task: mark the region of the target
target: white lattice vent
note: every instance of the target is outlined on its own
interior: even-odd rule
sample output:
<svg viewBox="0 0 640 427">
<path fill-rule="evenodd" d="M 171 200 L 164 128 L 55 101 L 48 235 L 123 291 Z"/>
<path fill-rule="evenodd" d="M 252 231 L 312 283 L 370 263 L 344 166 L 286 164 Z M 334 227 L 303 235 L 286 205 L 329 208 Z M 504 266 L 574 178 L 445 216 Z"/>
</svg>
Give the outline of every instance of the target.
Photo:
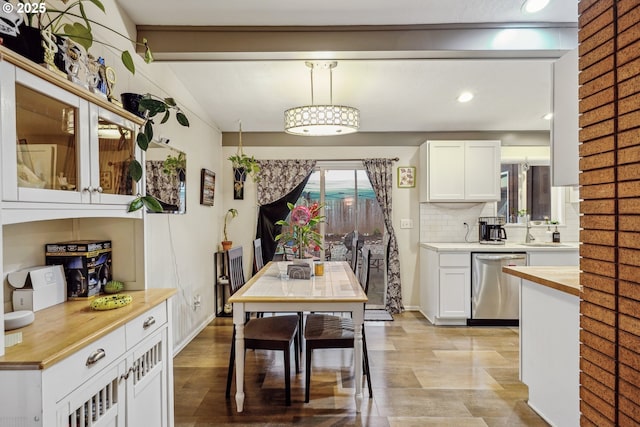
<svg viewBox="0 0 640 427">
<path fill-rule="evenodd" d="M 106 416 L 110 410 L 116 406 L 118 401 L 118 378 L 115 378 L 90 398 L 83 403 L 69 415 L 69 427 L 88 427 L 93 425 Z"/>
<path fill-rule="evenodd" d="M 155 344 L 137 359 L 134 363 L 134 385 L 140 381 L 156 366 L 162 362 L 162 342 L 160 341 Z"/>
</svg>

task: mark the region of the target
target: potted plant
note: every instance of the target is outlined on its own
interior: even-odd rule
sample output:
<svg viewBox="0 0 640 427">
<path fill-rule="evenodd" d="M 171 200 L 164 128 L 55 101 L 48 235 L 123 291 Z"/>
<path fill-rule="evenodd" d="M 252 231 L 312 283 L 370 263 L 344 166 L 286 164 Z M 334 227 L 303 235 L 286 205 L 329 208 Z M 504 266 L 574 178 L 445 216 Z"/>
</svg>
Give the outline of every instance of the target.
<svg viewBox="0 0 640 427">
<path fill-rule="evenodd" d="M 48 30 L 56 37 L 66 37 L 83 47 L 87 52 L 95 42 L 121 51 L 121 60 L 125 67 L 134 75 L 135 67 L 131 53 L 127 50 L 122 50 L 108 43 L 93 38 L 91 24 L 96 25 L 112 32 L 134 44 L 144 46 L 145 52 L 144 57 L 145 63 L 153 62 L 153 56 L 145 38 L 140 43 L 113 29 L 87 17 L 83 3 L 91 3 L 97 7 L 104 13 L 106 13 L 104 6 L 100 0 L 76 0 L 67 5 L 62 9 L 58 9 L 45 2 L 37 3 L 38 8 L 37 13 L 26 14 L 26 21 L 20 25 L 22 21 L 18 22 L 19 37 L 4 37 L 9 41 L 4 43 L 9 47 L 22 45 L 19 41 L 21 34 L 25 37 L 32 32 L 28 28 L 36 28 L 38 36 L 41 31 Z M 37 62 L 42 62 L 44 54 L 41 38 L 36 36 L 35 44 L 27 49 L 27 57 Z M 18 0 L 22 4 L 27 4 L 26 0 Z"/>
<path fill-rule="evenodd" d="M 526 216 L 527 218 L 528 212 L 526 209 L 522 209 L 517 211 L 518 221 L 518 223 L 526 223 L 527 221 Z"/>
<path fill-rule="evenodd" d="M 153 118 L 159 114 L 163 114 L 159 124 L 167 123 L 171 115 L 171 111 L 174 110 L 177 122 L 182 126 L 189 127 L 189 122 L 186 116 L 172 97 L 163 98 L 152 94 L 147 94 L 142 96 L 139 102 L 138 110 L 145 117 L 145 121 L 141 126 L 136 138 L 137 145 L 144 151 L 146 151 L 154 135 L 153 127 L 155 123 Z M 154 212 L 162 212 L 162 207 L 153 196 L 148 195 L 136 197 L 130 204 L 128 211 L 131 212 L 140 209 L 144 206 Z M 133 180 L 137 182 L 142 178 L 143 168 L 138 160 L 133 159 L 129 166 L 129 173 Z"/>
<path fill-rule="evenodd" d="M 228 241 L 227 227 L 228 221 L 233 218 L 234 218 L 238 215 L 238 211 L 234 208 L 230 208 L 225 214 L 224 223 L 223 233 L 224 239 L 221 243 L 222 243 L 223 250 L 225 251 L 229 250 L 232 246 L 232 241 Z"/>
<path fill-rule="evenodd" d="M 290 213 L 290 221 L 282 220 L 278 220 L 275 224 L 281 227 L 282 232 L 275 237 L 275 241 L 291 242 L 294 246 L 293 249 L 297 259 L 304 259 L 306 256 L 306 252 L 310 249 L 315 251 L 319 250 L 322 243 L 322 236 L 318 231 L 318 225 L 324 221 L 325 217 L 320 215 L 321 205 L 314 203 L 310 206 L 303 204 L 297 206 L 291 203 L 287 203 Z"/>
</svg>

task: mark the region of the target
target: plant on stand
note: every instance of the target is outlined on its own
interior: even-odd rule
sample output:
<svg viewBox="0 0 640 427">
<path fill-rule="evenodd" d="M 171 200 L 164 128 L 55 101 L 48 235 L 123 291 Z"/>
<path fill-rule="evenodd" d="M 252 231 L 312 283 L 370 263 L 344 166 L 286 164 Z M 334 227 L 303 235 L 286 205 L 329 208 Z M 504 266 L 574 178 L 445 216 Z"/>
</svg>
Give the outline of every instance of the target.
<svg viewBox="0 0 640 427">
<path fill-rule="evenodd" d="M 171 113 L 174 109 L 177 122 L 182 126 L 189 127 L 189 122 L 186 116 L 172 97 L 163 98 L 150 94 L 145 94 L 139 101 L 138 111 L 145 117 L 145 121 L 141 126 L 136 138 L 137 145 L 144 151 L 146 151 L 154 135 L 153 127 L 155 123 L 153 119 L 157 114 L 163 114 L 159 124 L 165 124 L 169 120 Z M 159 202 L 153 196 L 147 195 L 137 197 L 130 203 L 128 211 L 130 212 L 138 210 L 145 206 L 153 212 L 161 212 L 162 208 Z M 143 170 L 141 163 L 136 159 L 132 159 L 129 168 L 129 173 L 133 180 L 137 182 L 142 178 Z"/>
<path fill-rule="evenodd" d="M 310 207 L 305 204 L 297 206 L 291 203 L 287 203 L 290 213 L 290 222 L 283 220 L 279 220 L 275 224 L 284 227 L 285 231 L 279 234 L 275 238 L 276 241 L 282 240 L 286 243 L 291 241 L 294 245 L 293 249 L 297 259 L 304 259 L 308 249 L 318 251 L 322 243 L 322 235 L 316 230 L 319 223 L 324 222 L 324 216 L 320 216 L 320 212 L 321 206 L 317 203 L 313 203 Z"/>
<path fill-rule="evenodd" d="M 224 239 L 221 243 L 224 251 L 231 249 L 232 245 L 233 242 L 228 240 L 227 227 L 228 221 L 233 218 L 234 218 L 238 215 L 238 211 L 236 209 L 232 208 L 226 212 L 224 222 L 224 226 L 223 231 Z"/>
</svg>

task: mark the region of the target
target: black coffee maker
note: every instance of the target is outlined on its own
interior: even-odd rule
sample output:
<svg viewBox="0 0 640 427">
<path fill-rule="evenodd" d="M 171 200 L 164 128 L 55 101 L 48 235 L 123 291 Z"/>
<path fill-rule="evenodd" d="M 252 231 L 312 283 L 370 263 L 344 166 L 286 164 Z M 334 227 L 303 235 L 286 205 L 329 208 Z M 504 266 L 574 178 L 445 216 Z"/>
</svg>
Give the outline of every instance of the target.
<svg viewBox="0 0 640 427">
<path fill-rule="evenodd" d="M 479 217 L 478 221 L 479 239 L 479 243 L 484 244 L 503 244 L 506 242 L 507 236 L 504 226 L 505 222 L 505 217 Z"/>
</svg>

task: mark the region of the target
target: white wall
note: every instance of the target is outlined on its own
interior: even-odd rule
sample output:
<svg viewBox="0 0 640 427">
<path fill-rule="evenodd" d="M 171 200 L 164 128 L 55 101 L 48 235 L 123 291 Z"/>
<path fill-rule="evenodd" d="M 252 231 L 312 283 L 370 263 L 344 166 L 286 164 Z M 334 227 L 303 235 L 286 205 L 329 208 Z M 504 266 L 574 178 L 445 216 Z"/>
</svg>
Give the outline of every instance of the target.
<svg viewBox="0 0 640 427">
<path fill-rule="evenodd" d="M 418 166 L 418 147 L 377 146 L 371 147 L 244 147 L 245 154 L 254 156 L 258 159 L 319 159 L 328 160 L 374 158 L 389 158 L 398 157 L 399 161 L 393 165 L 394 182 L 392 199 L 393 203 L 393 224 L 398 240 L 401 268 L 402 293 L 404 306 L 408 309 L 417 308 L 419 304 L 418 250 L 419 236 L 418 229 L 419 221 L 418 187 L 398 189 L 396 182 L 396 166 Z M 223 147 L 223 165 L 222 172 L 226 178 L 221 193 L 225 210 L 220 212 L 219 225 L 221 231 L 224 214 L 228 208 L 237 208 L 239 213 L 228 225 L 229 238 L 234 241 L 234 246 L 241 245 L 245 248 L 245 272 L 249 275 L 252 258 L 252 241 L 255 237 L 258 207 L 256 200 L 256 185 L 248 180 L 245 189 L 244 200 L 233 200 L 232 184 L 230 179 L 232 175 L 231 163 L 225 160 L 236 152 L 236 147 Z M 413 219 L 414 229 L 400 229 L 400 219 Z"/>
</svg>

